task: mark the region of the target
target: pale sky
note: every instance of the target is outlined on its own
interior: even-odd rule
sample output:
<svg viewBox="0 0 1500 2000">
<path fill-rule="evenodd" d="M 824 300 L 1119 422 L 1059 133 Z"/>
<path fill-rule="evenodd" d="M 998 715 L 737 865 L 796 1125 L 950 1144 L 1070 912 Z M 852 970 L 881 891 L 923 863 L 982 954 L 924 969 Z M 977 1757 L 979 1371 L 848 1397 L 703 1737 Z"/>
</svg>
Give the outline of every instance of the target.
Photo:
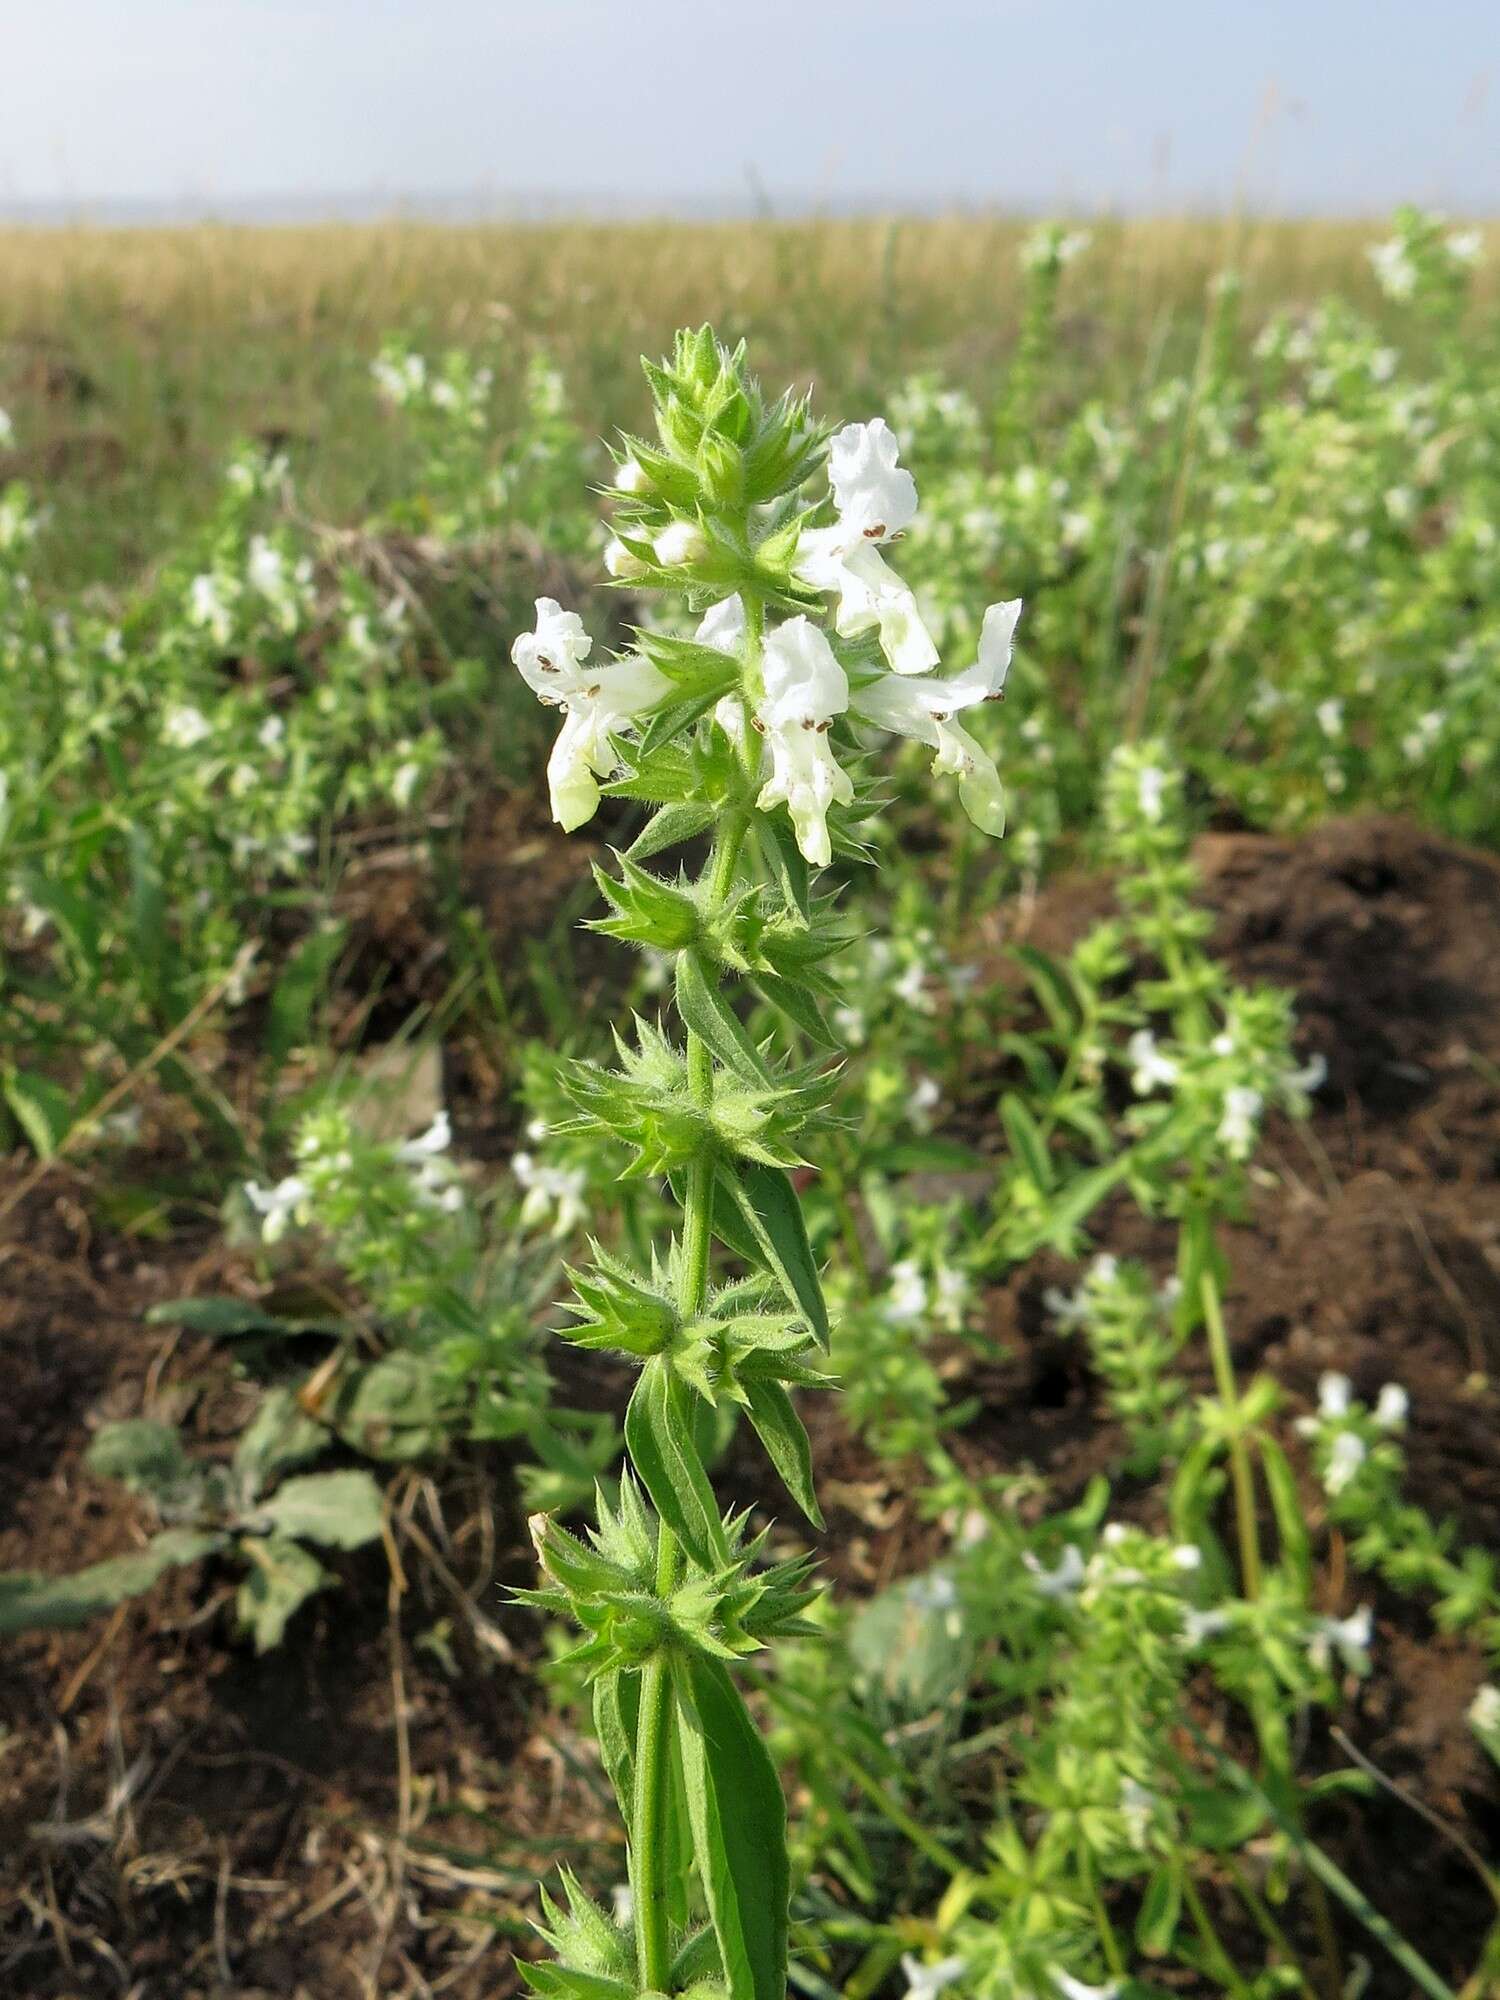
<svg viewBox="0 0 1500 2000">
<path fill-rule="evenodd" d="M 353 0 L 0 0 L 0 205 L 169 203 L 186 211 L 349 197 L 366 206 L 453 196 L 501 206 L 560 196 L 680 210 L 975 204 L 1037 210 L 1251 206 L 1311 213 L 1379 212 L 1408 197 L 1464 213 L 1500 213 L 1500 0 L 844 0 Z"/>
</svg>

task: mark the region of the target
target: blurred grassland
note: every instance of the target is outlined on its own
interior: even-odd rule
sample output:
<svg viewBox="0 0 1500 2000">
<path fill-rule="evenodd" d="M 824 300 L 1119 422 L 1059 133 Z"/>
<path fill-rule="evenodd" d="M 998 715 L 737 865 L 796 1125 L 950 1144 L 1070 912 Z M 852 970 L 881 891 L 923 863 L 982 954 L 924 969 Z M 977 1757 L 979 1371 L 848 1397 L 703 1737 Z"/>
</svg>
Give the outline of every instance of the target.
<svg viewBox="0 0 1500 2000">
<path fill-rule="evenodd" d="M 29 479 L 54 516 L 38 562 L 42 580 L 60 587 L 121 579 L 166 546 L 207 504 L 231 440 L 246 434 L 288 444 L 305 504 L 327 519 L 357 518 L 397 489 L 402 438 L 372 398 L 366 365 L 386 333 L 476 349 L 495 368 L 497 415 L 503 424 L 531 353 L 544 346 L 565 375 L 572 409 L 591 432 L 640 421 L 645 408 L 637 355 L 664 351 L 676 326 L 711 319 L 725 335 L 749 337 L 754 367 L 768 381 L 814 382 L 830 414 L 857 414 L 911 369 L 933 366 L 987 398 L 1015 333 L 1020 295 L 1017 250 L 1029 224 L 993 218 L 449 227 L 405 222 L 289 228 L 197 226 L 171 230 L 0 230 L 0 403 L 15 421 L 15 448 L 0 456 L 0 476 Z M 1179 221 L 1100 225 L 1089 253 L 1065 278 L 1057 360 L 1060 393 L 1119 394 L 1192 353 L 1208 277 L 1232 263 L 1245 280 L 1245 325 L 1334 291 L 1378 309 L 1365 249 L 1383 233 L 1378 223 Z M 1494 257 L 1479 272 L 1479 305 L 1494 305 Z"/>
</svg>

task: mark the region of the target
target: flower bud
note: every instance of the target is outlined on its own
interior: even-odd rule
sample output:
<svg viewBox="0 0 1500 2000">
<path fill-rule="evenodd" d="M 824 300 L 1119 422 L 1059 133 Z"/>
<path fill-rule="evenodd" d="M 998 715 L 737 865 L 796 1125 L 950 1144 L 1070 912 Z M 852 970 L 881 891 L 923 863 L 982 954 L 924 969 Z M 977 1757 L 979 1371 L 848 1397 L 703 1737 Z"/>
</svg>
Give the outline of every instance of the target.
<svg viewBox="0 0 1500 2000">
<path fill-rule="evenodd" d="M 652 484 L 650 476 L 637 460 L 628 456 L 618 467 L 613 483 L 616 491 L 626 495 L 635 496 L 649 492 Z"/>
<path fill-rule="evenodd" d="M 732 505 L 741 498 L 744 484 L 744 456 L 739 447 L 720 435 L 710 434 L 705 436 L 698 453 L 697 466 L 699 478 L 705 494 L 713 501 L 721 505 Z"/>
<path fill-rule="evenodd" d="M 604 566 L 609 575 L 617 581 L 632 581 L 646 574 L 646 565 L 617 538 L 611 540 L 605 549 L 603 557 Z"/>
<path fill-rule="evenodd" d="M 665 568 L 690 566 L 702 561 L 709 552 L 709 544 L 702 530 L 695 522 L 681 519 L 672 521 L 656 538 L 653 545 L 657 561 Z"/>
</svg>

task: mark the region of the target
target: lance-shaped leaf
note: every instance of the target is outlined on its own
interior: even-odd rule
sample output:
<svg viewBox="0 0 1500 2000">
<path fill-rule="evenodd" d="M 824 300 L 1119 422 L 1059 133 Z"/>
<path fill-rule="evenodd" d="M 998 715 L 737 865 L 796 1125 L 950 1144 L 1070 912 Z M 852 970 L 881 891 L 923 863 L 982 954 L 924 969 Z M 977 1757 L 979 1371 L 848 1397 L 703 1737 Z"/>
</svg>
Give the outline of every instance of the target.
<svg viewBox="0 0 1500 2000">
<path fill-rule="evenodd" d="M 686 1027 L 706 1044 L 718 1062 L 752 1084 L 771 1084 L 771 1072 L 758 1049 L 724 997 L 720 988 L 706 973 L 697 952 L 686 950 L 677 959 L 675 988 L 678 1011 Z"/>
<path fill-rule="evenodd" d="M 721 1160 L 718 1165 L 715 1227 L 729 1247 L 753 1255 L 777 1276 L 789 1301 L 802 1311 L 819 1342 L 826 1347 L 829 1339 L 829 1323 L 817 1268 L 810 1247 L 800 1205 L 788 1176 L 777 1168 L 751 1164 L 734 1164 Z M 719 1220 L 726 1202 L 729 1210 L 721 1229 Z"/>
<path fill-rule="evenodd" d="M 748 1377 L 741 1380 L 751 1422 L 784 1484 L 807 1518 L 817 1527 L 824 1524 L 813 1484 L 810 1442 L 805 1429 L 783 1385 L 777 1380 Z"/>
<path fill-rule="evenodd" d="M 628 859 L 641 861 L 668 848 L 686 843 L 706 831 L 717 816 L 713 805 L 697 800 L 686 799 L 667 804 L 654 814 L 626 851 Z"/>
<path fill-rule="evenodd" d="M 718 1508 L 695 1442 L 687 1392 L 661 1357 L 648 1361 L 632 1395 L 625 1421 L 625 1437 L 633 1464 L 662 1519 L 703 1569 L 713 1571 L 728 1561 L 728 1552 Z"/>
<path fill-rule="evenodd" d="M 672 1662 L 683 1770 L 696 1861 L 730 2000 L 785 2000 L 787 1960 L 789 1881 L 784 1802 L 777 1772 L 738 1692 L 720 1663 L 700 1655 L 683 1655 Z"/>
</svg>

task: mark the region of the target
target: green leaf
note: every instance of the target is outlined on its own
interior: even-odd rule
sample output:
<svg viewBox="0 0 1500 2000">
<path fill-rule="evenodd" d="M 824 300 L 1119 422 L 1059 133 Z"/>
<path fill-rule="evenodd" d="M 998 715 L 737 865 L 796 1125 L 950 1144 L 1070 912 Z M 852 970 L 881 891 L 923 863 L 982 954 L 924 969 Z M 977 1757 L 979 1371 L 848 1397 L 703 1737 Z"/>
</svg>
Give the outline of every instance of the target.
<svg viewBox="0 0 1500 2000">
<path fill-rule="evenodd" d="M 159 1495 L 178 1490 L 193 1472 L 177 1428 L 167 1423 L 141 1418 L 116 1422 L 100 1429 L 85 1455 L 85 1466 L 96 1476 L 118 1480 L 134 1490 Z"/>
<path fill-rule="evenodd" d="M 1167 1862 L 1159 1866 L 1150 1878 L 1136 1919 L 1135 1930 L 1136 1943 L 1142 1952 L 1149 1957 L 1161 1957 L 1170 1950 L 1181 1915 L 1181 1885 L 1179 1869 L 1175 1863 Z"/>
<path fill-rule="evenodd" d="M 785 2000 L 787 1968 L 789 1880 L 784 1801 L 777 1773 L 744 1703 L 720 1663 L 701 1655 L 686 1655 L 673 1662 L 682 1763 L 696 1861 L 730 2000 Z"/>
<path fill-rule="evenodd" d="M 1000 1112 L 1012 1150 L 1037 1188 L 1045 1192 L 1052 1189 L 1055 1177 L 1052 1159 L 1041 1133 L 1023 1101 L 1013 1093 L 1008 1093 L 1001 1098 Z"/>
<path fill-rule="evenodd" d="M 634 1746 L 638 1729 L 640 1673 L 615 1669 L 600 1676 L 594 1683 L 592 1695 L 595 1736 L 622 1815 L 629 1818 L 634 1787 Z"/>
<path fill-rule="evenodd" d="M 280 1644 L 291 1616 L 311 1596 L 332 1580 L 317 1559 L 296 1541 L 276 1536 L 265 1538 L 247 1538 L 238 1545 L 251 1565 L 235 1599 L 239 1626 L 253 1636 L 256 1653 L 264 1653 Z"/>
<path fill-rule="evenodd" d="M 1257 1439 L 1262 1468 L 1276 1521 L 1283 1559 L 1292 1569 L 1304 1591 L 1309 1590 L 1312 1579 L 1312 1551 L 1307 1519 L 1290 1463 L 1279 1444 L 1263 1434 Z"/>
<path fill-rule="evenodd" d="M 747 1234 L 759 1259 L 776 1274 L 789 1300 L 802 1310 L 820 1344 L 828 1346 L 829 1324 L 817 1269 L 807 1237 L 804 1219 L 794 1188 L 783 1169 L 741 1161 L 732 1166 L 721 1160 L 718 1165 L 718 1185 L 728 1196 L 745 1227 L 739 1241 Z M 738 1248 L 734 1235 L 721 1232 L 731 1248 Z"/>
<path fill-rule="evenodd" d="M 823 1520 L 814 1489 L 810 1445 L 805 1428 L 786 1390 L 778 1381 L 749 1377 L 742 1380 L 750 1420 L 767 1453 L 794 1500 L 813 1524 L 821 1528 Z"/>
<path fill-rule="evenodd" d="M 784 1015 L 821 1047 L 839 1050 L 843 1045 L 830 1027 L 815 997 L 797 982 L 774 973 L 758 971 L 749 976 L 749 982 L 768 1003 Z"/>
<path fill-rule="evenodd" d="M 234 1337 L 261 1334 L 287 1336 L 336 1333 L 341 1329 L 338 1321 L 281 1318 L 248 1301 L 231 1297 L 210 1297 L 162 1302 L 149 1309 L 145 1318 L 152 1323 L 179 1324 L 193 1331 L 220 1337 Z"/>
<path fill-rule="evenodd" d="M 756 822 L 756 833 L 763 856 L 773 879 L 778 883 L 788 909 L 797 911 L 804 924 L 810 923 L 811 913 L 811 880 L 808 865 L 797 846 L 794 831 L 789 823 L 774 816 L 760 815 Z"/>
<path fill-rule="evenodd" d="M 301 1537 L 331 1547 L 351 1549 L 377 1539 L 381 1528 L 381 1494 L 371 1474 L 362 1469 L 300 1475 L 283 1483 L 257 1510 L 257 1521 L 267 1523 L 273 1537 Z"/>
<path fill-rule="evenodd" d="M 667 805 L 653 815 L 626 851 L 627 859 L 641 861 L 667 848 L 686 843 L 706 831 L 716 818 L 715 807 L 705 802 L 686 800 Z"/>
<path fill-rule="evenodd" d="M 39 1158 L 47 1159 L 53 1156 L 71 1128 L 73 1121 L 73 1097 L 47 1078 L 7 1067 L 4 1084 L 5 1100 Z"/>
<path fill-rule="evenodd" d="M 1054 1028 L 1064 1037 L 1072 1040 L 1079 1018 L 1078 1000 L 1066 972 L 1058 963 L 1033 946 L 1022 944 L 1012 947 L 1012 954 L 1024 967 L 1038 999 Z"/>
<path fill-rule="evenodd" d="M 647 1361 L 628 1405 L 624 1429 L 630 1457 L 661 1518 L 676 1535 L 698 1566 L 711 1571 L 727 1561 L 727 1547 L 716 1501 L 696 1447 L 687 1395 L 663 1356 Z"/>
<path fill-rule="evenodd" d="M 273 1067 L 279 1068 L 296 1047 L 307 1044 L 313 1038 L 313 1015 L 346 938 L 346 925 L 336 922 L 313 932 L 293 951 L 270 997 L 265 1038 L 265 1053 Z"/>
<path fill-rule="evenodd" d="M 770 1085 L 772 1075 L 749 1035 L 725 999 L 717 984 L 708 977 L 696 952 L 687 949 L 679 953 L 676 963 L 676 1003 L 685 1026 L 706 1044 L 718 1062 L 751 1084 Z"/>
<path fill-rule="evenodd" d="M 256 1494 L 269 1479 L 317 1455 L 329 1442 L 329 1432 L 302 1409 L 293 1390 L 279 1385 L 268 1391 L 238 1442 L 233 1457 L 233 1464 L 251 1492 Z"/>
<path fill-rule="evenodd" d="M 138 1553 L 107 1560 L 70 1575 L 55 1577 L 26 1572 L 0 1573 L 0 1635 L 9 1635 L 34 1627 L 64 1628 L 80 1625 L 101 1612 L 148 1591 L 169 1569 L 194 1563 L 224 1547 L 226 1538 L 221 1534 L 169 1528 Z"/>
</svg>

